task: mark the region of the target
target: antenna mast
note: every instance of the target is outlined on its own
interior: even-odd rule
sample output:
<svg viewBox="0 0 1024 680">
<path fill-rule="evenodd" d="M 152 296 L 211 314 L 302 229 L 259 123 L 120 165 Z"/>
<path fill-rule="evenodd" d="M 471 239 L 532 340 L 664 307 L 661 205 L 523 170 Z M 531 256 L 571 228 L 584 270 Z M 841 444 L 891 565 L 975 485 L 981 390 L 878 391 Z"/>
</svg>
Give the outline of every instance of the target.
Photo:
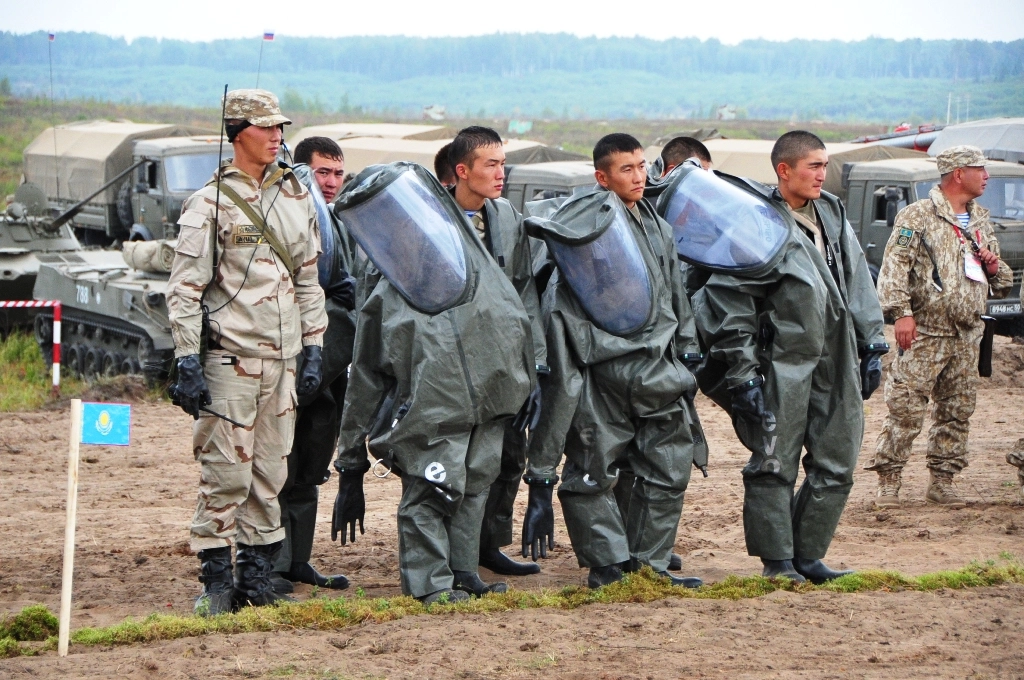
<svg viewBox="0 0 1024 680">
<path fill-rule="evenodd" d="M 52 44 L 55 39 L 55 32 L 51 31 L 48 34 L 48 44 L 49 77 L 50 95 L 51 123 L 53 134 L 54 156 L 54 167 L 56 191 L 56 198 L 59 206 L 60 200 L 58 160 L 57 129 L 56 123 L 54 99 L 52 56 Z"/>
</svg>

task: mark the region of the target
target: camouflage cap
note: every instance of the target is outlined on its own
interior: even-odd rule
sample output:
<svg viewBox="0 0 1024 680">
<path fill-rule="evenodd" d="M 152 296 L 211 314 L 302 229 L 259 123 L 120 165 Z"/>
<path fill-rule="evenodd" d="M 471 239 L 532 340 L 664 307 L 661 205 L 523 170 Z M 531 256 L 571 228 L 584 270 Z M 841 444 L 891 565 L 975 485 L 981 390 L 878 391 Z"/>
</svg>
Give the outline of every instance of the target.
<svg viewBox="0 0 1024 680">
<path fill-rule="evenodd" d="M 940 153 L 936 158 L 937 167 L 941 176 L 960 168 L 967 167 L 977 167 L 986 165 L 987 160 L 980 148 L 969 145 L 958 145 L 949 148 Z"/>
<path fill-rule="evenodd" d="M 277 97 L 271 92 L 261 89 L 239 89 L 228 92 L 226 96 L 224 119 L 229 120 L 244 120 L 257 127 L 271 127 L 283 124 L 291 124 L 290 120 L 282 115 Z"/>
</svg>

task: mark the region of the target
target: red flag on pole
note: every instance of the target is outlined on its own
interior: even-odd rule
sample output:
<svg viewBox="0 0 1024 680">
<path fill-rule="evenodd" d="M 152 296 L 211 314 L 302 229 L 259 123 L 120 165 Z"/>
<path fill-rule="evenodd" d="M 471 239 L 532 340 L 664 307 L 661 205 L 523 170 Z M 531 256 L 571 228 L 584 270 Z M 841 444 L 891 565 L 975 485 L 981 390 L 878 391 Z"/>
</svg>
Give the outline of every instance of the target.
<svg viewBox="0 0 1024 680">
<path fill-rule="evenodd" d="M 266 41 L 273 41 L 274 39 L 274 33 L 271 31 L 265 31 L 263 34 L 263 40 Z"/>
<path fill-rule="evenodd" d="M 48 35 L 48 41 L 51 42 L 55 41 L 55 32 L 49 32 Z"/>
</svg>

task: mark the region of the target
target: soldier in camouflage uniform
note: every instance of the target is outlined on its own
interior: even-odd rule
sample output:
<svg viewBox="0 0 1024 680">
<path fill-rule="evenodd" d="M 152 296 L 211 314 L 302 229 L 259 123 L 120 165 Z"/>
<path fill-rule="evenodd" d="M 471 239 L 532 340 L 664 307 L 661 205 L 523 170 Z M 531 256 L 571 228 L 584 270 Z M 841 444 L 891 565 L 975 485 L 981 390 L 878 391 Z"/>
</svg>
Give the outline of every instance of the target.
<svg viewBox="0 0 1024 680">
<path fill-rule="evenodd" d="M 271 562 L 284 536 L 277 497 L 287 477 L 286 458 L 292 446 L 297 395 L 313 391 L 320 381 L 322 337 L 327 323 L 317 269 L 320 240 L 315 209 L 306 189 L 287 167 L 275 163 L 284 125 L 291 122 L 281 114 L 276 96 L 264 90 L 236 90 L 227 94 L 224 123 L 235 158 L 221 167 L 211 182 L 184 202 L 167 300 L 177 363 L 175 402 L 196 419 L 193 431 L 193 452 L 202 467 L 198 501 L 191 527 L 191 546 L 200 556 L 203 592 L 196 602 L 197 613 L 217 614 L 241 603 L 266 604 L 278 599 L 270 585 Z M 202 317 L 209 316 L 208 352 L 201 359 Z M 237 542 L 236 573 L 232 584 L 230 547 Z M 301 352 L 305 361 L 297 377 L 296 358 Z M 244 426 L 235 425 L 210 413 L 222 414 Z"/>
<path fill-rule="evenodd" d="M 985 156 L 974 146 L 954 146 L 936 158 L 941 180 L 928 196 L 899 212 L 885 252 L 877 286 L 884 314 L 896 320 L 896 339 L 901 352 L 892 365 L 883 391 L 889 412 L 873 457 L 864 466 L 880 475 L 876 503 L 878 507 L 898 507 L 902 470 L 909 457 L 913 441 L 922 428 L 929 397 L 934 403 L 934 420 L 928 438 L 927 464 L 932 476 L 926 500 L 953 507 L 963 507 L 963 501 L 952 485 L 954 475 L 967 466 L 968 421 L 975 408 L 979 347 L 985 326 L 979 317 L 985 312 L 987 296 L 1004 297 L 1012 286 L 1012 270 L 998 258 L 1000 252 L 987 211 L 974 200 L 983 194 L 987 177 Z"/>
</svg>

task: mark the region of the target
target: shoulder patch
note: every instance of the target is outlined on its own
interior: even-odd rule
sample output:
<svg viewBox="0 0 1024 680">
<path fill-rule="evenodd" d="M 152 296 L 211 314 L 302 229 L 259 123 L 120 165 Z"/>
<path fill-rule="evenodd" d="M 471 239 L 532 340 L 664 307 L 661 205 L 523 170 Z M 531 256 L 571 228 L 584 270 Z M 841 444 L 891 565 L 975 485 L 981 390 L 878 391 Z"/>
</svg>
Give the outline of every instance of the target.
<svg viewBox="0 0 1024 680">
<path fill-rule="evenodd" d="M 900 247 L 908 247 L 914 235 L 914 231 L 906 228 L 900 228 L 896 241 L 896 245 Z"/>
</svg>

